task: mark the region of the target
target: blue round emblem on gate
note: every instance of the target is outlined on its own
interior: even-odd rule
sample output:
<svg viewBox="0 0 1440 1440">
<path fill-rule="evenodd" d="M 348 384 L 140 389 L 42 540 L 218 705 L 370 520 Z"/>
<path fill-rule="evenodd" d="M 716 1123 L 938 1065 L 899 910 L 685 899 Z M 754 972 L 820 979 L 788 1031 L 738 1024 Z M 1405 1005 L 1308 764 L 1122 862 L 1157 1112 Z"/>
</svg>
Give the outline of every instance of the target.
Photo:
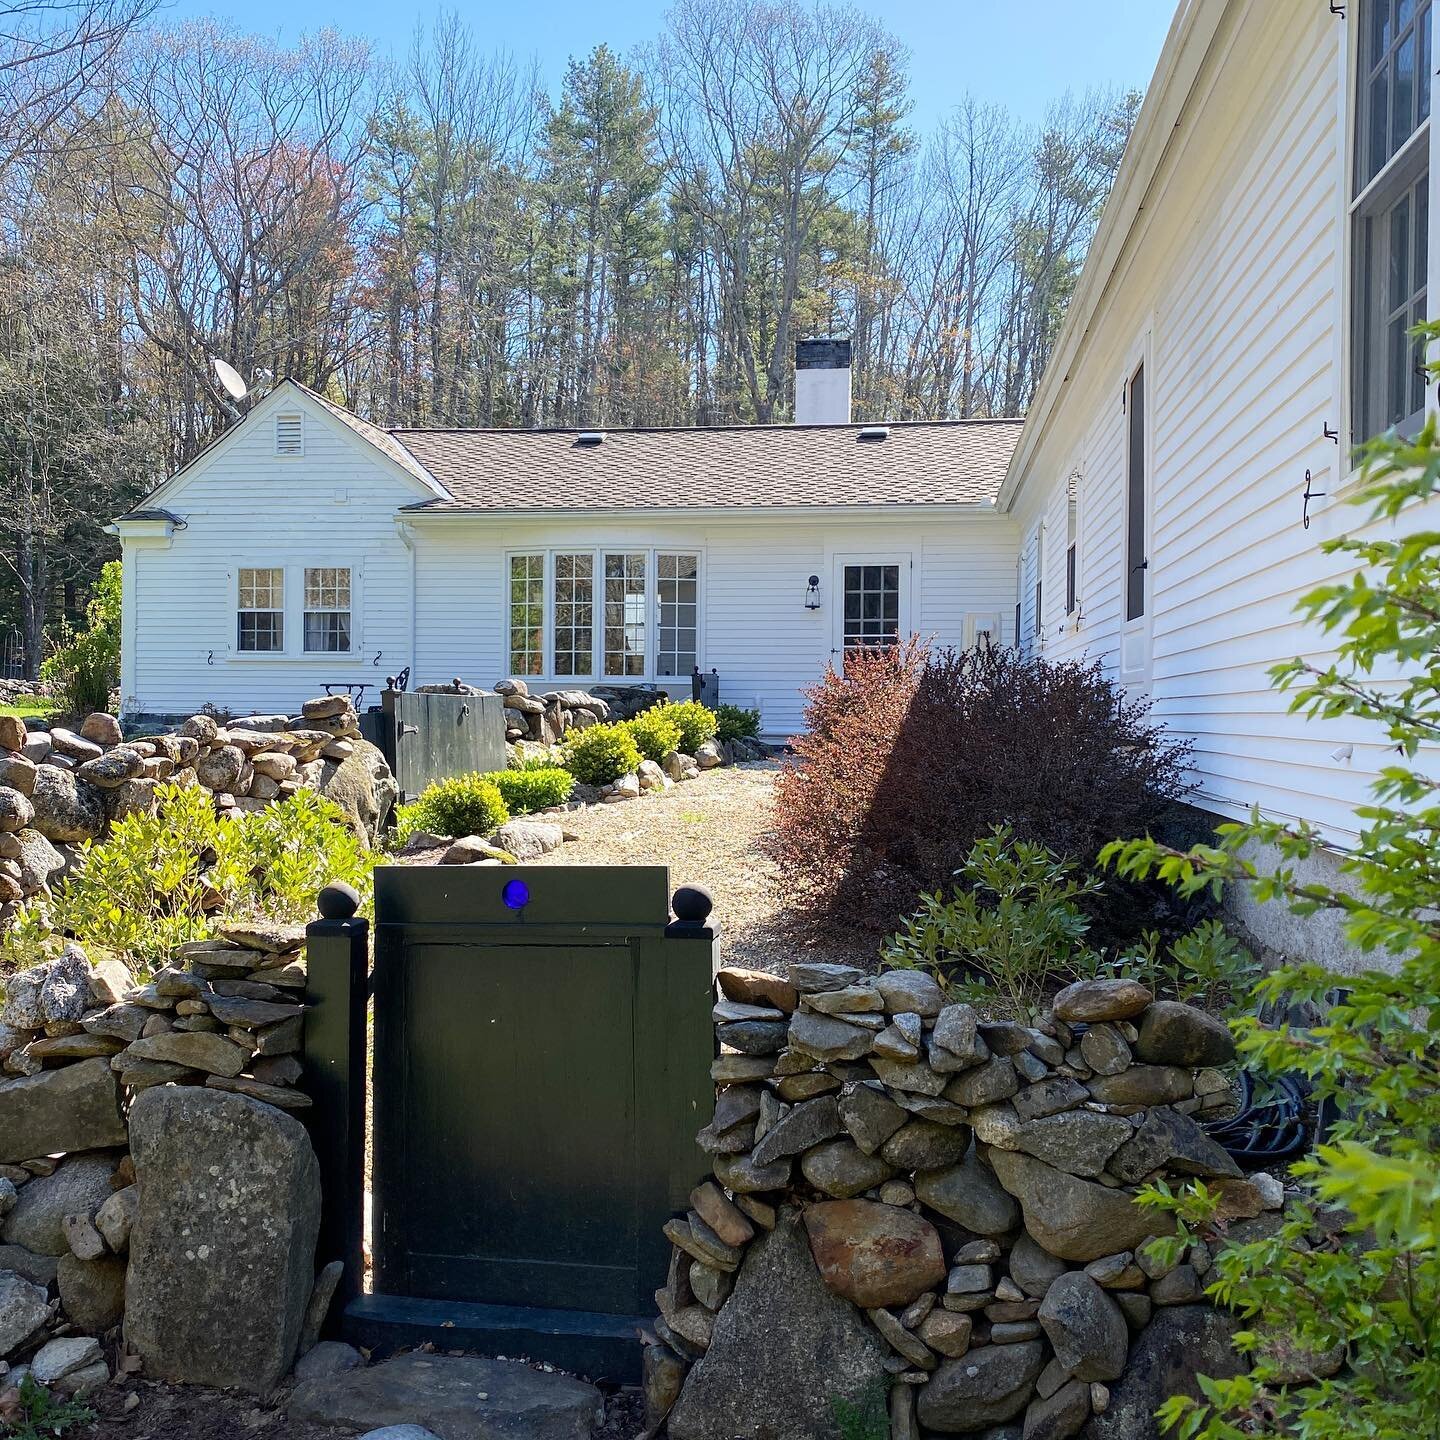
<svg viewBox="0 0 1440 1440">
<path fill-rule="evenodd" d="M 502 890 L 502 900 L 506 907 L 516 911 L 521 910 L 529 904 L 530 894 L 528 884 L 522 880 L 514 879 L 506 882 Z"/>
</svg>

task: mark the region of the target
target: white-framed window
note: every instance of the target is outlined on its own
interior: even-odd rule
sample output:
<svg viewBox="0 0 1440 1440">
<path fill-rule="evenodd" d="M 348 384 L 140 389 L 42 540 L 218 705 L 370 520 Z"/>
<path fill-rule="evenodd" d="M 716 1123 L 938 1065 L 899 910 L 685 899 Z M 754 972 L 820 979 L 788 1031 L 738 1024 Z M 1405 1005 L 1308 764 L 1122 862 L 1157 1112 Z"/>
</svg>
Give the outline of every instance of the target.
<svg viewBox="0 0 1440 1440">
<path fill-rule="evenodd" d="M 1419 429 L 1425 405 L 1424 353 L 1408 332 L 1427 315 L 1432 21 L 1432 0 L 1357 0 L 1358 44 L 1355 73 L 1355 113 L 1351 213 L 1352 288 L 1350 354 L 1352 437 L 1358 444 L 1394 426 L 1407 435 Z"/>
<path fill-rule="evenodd" d="M 281 653 L 284 647 L 284 569 L 279 567 L 242 567 L 238 574 L 237 623 L 237 650 L 246 653 Z"/>
<path fill-rule="evenodd" d="M 1078 498 L 1079 470 L 1072 472 L 1067 480 L 1065 576 L 1065 613 L 1067 617 L 1073 615 L 1079 607 L 1078 584 Z"/>
<path fill-rule="evenodd" d="M 280 412 L 274 418 L 274 454 L 280 457 L 297 457 L 304 455 L 304 415 L 299 412 Z"/>
<path fill-rule="evenodd" d="M 690 675 L 700 660 L 700 597 L 702 558 L 699 552 L 626 546 L 612 548 L 515 551 L 506 556 L 509 589 L 507 637 L 511 673 L 517 676 L 547 676 L 557 679 L 671 679 Z"/>
<path fill-rule="evenodd" d="M 658 618 L 656 674 L 663 678 L 691 675 L 698 662 L 699 557 L 695 554 L 662 552 L 656 555 Z"/>
<path fill-rule="evenodd" d="M 544 664 L 545 587 L 545 553 L 535 552 L 511 555 L 508 562 L 509 576 L 509 671 L 514 676 L 541 675 Z"/>
<path fill-rule="evenodd" d="M 557 553 L 554 557 L 553 606 L 553 672 L 558 677 L 591 677 L 594 673 L 595 618 L 595 556 L 589 552 Z"/>
<path fill-rule="evenodd" d="M 1043 586 L 1045 559 L 1045 526 L 1043 521 L 1037 529 L 1033 601 L 1034 605 L 1033 626 L 1033 633 L 1038 641 L 1043 639 Z"/>
<path fill-rule="evenodd" d="M 306 652 L 349 653 L 352 647 L 351 604 L 351 567 L 327 567 L 306 567 L 304 574 L 303 644 Z"/>
<path fill-rule="evenodd" d="M 1123 587 L 1125 621 L 1135 621 L 1145 616 L 1147 600 L 1147 509 L 1148 495 L 1146 471 L 1147 440 L 1146 383 L 1145 363 L 1141 361 L 1131 374 L 1126 387 L 1126 416 L 1125 565 L 1126 569 Z"/>
</svg>

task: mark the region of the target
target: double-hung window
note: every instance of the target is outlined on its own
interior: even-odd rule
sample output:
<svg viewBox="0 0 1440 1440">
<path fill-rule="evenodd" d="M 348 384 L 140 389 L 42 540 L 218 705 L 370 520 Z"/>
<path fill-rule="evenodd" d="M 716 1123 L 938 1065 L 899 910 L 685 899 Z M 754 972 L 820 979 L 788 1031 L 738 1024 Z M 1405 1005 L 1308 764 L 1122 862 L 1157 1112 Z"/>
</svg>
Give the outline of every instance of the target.
<svg viewBox="0 0 1440 1440">
<path fill-rule="evenodd" d="M 351 573 L 349 567 L 315 567 L 305 569 L 305 606 L 303 622 L 304 648 L 307 652 L 336 653 L 349 653 L 351 646 Z"/>
<path fill-rule="evenodd" d="M 1364 0 L 1359 6 L 1354 167 L 1351 208 L 1353 275 L 1351 342 L 1352 434 L 1357 444 L 1393 427 L 1408 435 L 1419 428 L 1425 405 L 1424 352 L 1408 332 L 1426 317 L 1428 266 L 1429 151 L 1432 0 Z"/>
<path fill-rule="evenodd" d="M 279 653 L 284 648 L 284 569 L 268 568 L 241 568 L 238 575 L 237 650 L 246 653 Z"/>
<path fill-rule="evenodd" d="M 699 661 L 700 556 L 696 553 L 617 547 L 613 549 L 541 551 L 511 554 L 507 560 L 510 585 L 508 623 L 510 672 L 516 675 L 551 676 L 557 679 L 659 679 L 688 676 Z"/>
</svg>

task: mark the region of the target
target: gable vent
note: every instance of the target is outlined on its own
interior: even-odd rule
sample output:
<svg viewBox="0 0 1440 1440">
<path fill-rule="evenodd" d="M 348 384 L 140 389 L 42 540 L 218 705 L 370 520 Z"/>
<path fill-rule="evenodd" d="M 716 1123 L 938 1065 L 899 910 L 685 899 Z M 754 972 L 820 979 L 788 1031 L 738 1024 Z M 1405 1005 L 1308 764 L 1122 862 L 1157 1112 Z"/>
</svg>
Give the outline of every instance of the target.
<svg viewBox="0 0 1440 1440">
<path fill-rule="evenodd" d="M 304 454 L 304 440 L 303 415 L 299 413 L 283 413 L 275 416 L 275 454 L 279 456 L 299 456 Z"/>
<path fill-rule="evenodd" d="M 606 437 L 606 431 L 585 431 L 578 434 L 575 443 L 580 446 L 597 446 L 603 443 Z"/>
<path fill-rule="evenodd" d="M 858 435 L 858 441 L 882 441 L 888 439 L 890 432 L 889 426 L 883 425 L 862 426 Z"/>
</svg>

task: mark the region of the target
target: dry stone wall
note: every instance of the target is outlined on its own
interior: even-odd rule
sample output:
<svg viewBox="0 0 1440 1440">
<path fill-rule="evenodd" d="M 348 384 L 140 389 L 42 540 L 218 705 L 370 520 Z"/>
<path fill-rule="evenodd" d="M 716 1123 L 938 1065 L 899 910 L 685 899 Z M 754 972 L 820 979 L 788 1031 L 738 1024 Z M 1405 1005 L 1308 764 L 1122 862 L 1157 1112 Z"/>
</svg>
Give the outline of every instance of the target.
<svg viewBox="0 0 1440 1440">
<path fill-rule="evenodd" d="M 321 1192 L 313 1149 L 295 1114 L 312 1104 L 298 1087 L 306 973 L 301 927 L 221 923 L 218 939 L 182 945 L 149 983 L 139 984 L 118 960 L 90 964 L 78 945 L 9 979 L 0 1020 L 0 1396 L 28 1373 L 60 1393 L 86 1394 L 104 1384 L 116 1370 L 267 1392 L 288 1370 L 298 1347 L 313 1344 L 338 1273 L 312 1273 Z"/>
<path fill-rule="evenodd" d="M 174 732 L 126 739 L 116 716 L 96 712 L 78 726 L 31 730 L 17 717 L 0 716 L 0 929 L 24 900 L 44 893 L 70 866 L 78 844 L 103 838 L 112 822 L 128 814 L 152 811 L 162 782 L 210 791 L 218 814 L 229 816 L 262 809 L 309 786 L 337 801 L 357 831 L 373 842 L 394 800 L 397 787 L 379 750 L 362 739 L 353 703 L 348 696 L 323 696 L 305 702 L 297 716 L 254 715 L 223 721 L 205 713 L 190 717 Z"/>
<path fill-rule="evenodd" d="M 691 1193 L 689 1213 L 666 1226 L 673 1258 L 646 1364 L 649 1416 L 676 1440 L 722 1440 L 764 1434 L 834 1440 L 845 1406 L 887 1405 L 891 1438 L 980 1433 L 999 1440 L 1065 1440 L 1076 1435 L 1151 1440 L 1157 1378 L 1147 1329 L 1163 1316 L 1165 1343 L 1220 1374 L 1235 1363 L 1203 1292 L 1215 1253 L 1202 1242 L 1168 1265 L 1148 1245 L 1174 1223 L 1133 1203 L 1142 1182 L 1201 1178 L 1222 1193 L 1221 1216 L 1237 1228 L 1281 1207 L 1284 1189 L 1268 1176 L 1246 1177 L 1200 1122 L 1230 1106 L 1231 1037 L 1224 1025 L 1193 1007 L 1159 999 L 1131 979 L 1093 980 L 1069 986 L 1034 1026 L 984 1018 L 969 1005 L 951 1003 L 931 975 L 907 969 L 871 976 L 847 966 L 793 963 L 786 976 L 730 969 L 719 973 L 715 1114 L 698 1138 L 714 1169 Z"/>
</svg>

